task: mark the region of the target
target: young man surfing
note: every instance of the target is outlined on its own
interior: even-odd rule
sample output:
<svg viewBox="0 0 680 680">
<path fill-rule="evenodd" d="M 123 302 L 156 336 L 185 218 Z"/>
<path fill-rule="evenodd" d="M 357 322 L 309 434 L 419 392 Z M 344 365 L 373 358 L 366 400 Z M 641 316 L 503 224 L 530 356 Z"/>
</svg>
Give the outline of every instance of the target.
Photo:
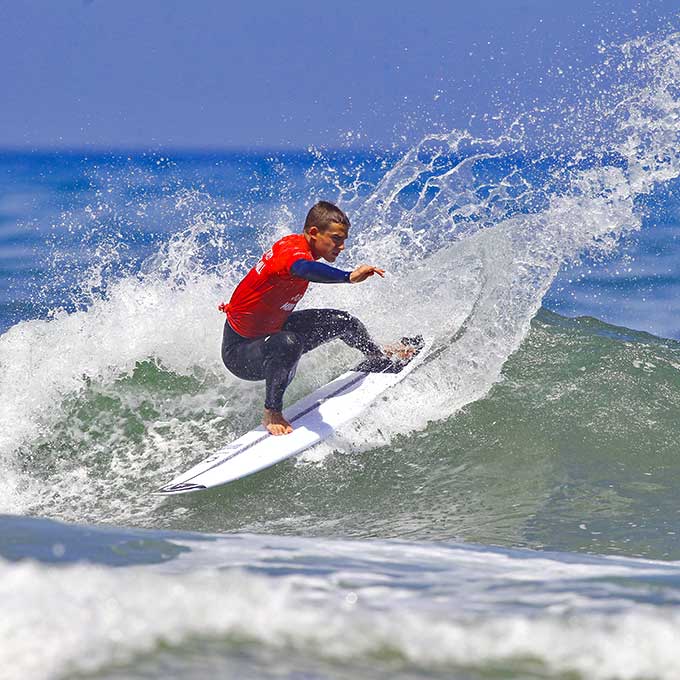
<svg viewBox="0 0 680 680">
<path fill-rule="evenodd" d="M 414 350 L 403 345 L 382 350 L 371 338 L 363 324 L 349 313 L 333 309 L 314 309 L 292 312 L 311 282 L 326 283 L 360 283 L 375 275 L 384 276 L 384 270 L 370 265 L 361 265 L 352 271 L 344 271 L 317 261 L 323 259 L 332 264 L 344 249 L 350 226 L 347 216 L 336 205 L 321 200 L 308 212 L 302 233 L 286 236 L 273 244 L 235 289 L 229 303 L 219 307 L 226 315 L 222 346 L 222 358 L 227 369 L 239 378 L 247 380 L 265 380 L 266 390 L 263 424 L 272 435 L 282 435 L 292 432 L 293 428 L 282 415 L 283 394 L 294 375 L 300 356 L 328 341 L 337 338 L 368 356 L 376 370 L 398 366 L 390 357 L 400 360 L 409 360 Z"/>
</svg>

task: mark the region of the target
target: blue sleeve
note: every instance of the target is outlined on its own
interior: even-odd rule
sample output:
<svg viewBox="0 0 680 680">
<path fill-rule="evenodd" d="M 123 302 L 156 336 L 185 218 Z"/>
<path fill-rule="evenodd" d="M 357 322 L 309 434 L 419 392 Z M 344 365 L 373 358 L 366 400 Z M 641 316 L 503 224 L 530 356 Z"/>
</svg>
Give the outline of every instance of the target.
<svg viewBox="0 0 680 680">
<path fill-rule="evenodd" d="M 294 262 L 290 268 L 290 272 L 294 275 L 312 282 L 327 283 L 340 283 L 349 282 L 350 272 L 346 272 L 341 270 L 319 262 L 303 259 L 301 259 Z"/>
</svg>

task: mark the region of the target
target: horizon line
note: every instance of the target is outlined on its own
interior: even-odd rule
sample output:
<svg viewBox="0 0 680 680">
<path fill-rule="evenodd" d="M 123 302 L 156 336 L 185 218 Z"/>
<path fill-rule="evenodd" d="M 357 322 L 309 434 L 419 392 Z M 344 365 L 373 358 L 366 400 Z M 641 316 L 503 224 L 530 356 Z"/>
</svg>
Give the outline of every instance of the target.
<svg viewBox="0 0 680 680">
<path fill-rule="evenodd" d="M 189 154 L 202 155 L 223 154 L 227 155 L 250 154 L 264 155 L 269 154 L 311 154 L 317 151 L 325 153 L 399 153 L 409 148 L 408 146 L 390 147 L 378 145 L 365 146 L 337 147 L 310 145 L 306 147 L 278 146 L 267 147 L 261 146 L 219 146 L 211 147 L 202 145 L 192 146 L 84 146 L 80 145 L 66 146 L 31 146 L 25 145 L 17 146 L 0 144 L 0 154 L 7 154 L 26 155 L 35 154 L 56 155 L 60 154 L 83 155 L 130 155 Z"/>
</svg>

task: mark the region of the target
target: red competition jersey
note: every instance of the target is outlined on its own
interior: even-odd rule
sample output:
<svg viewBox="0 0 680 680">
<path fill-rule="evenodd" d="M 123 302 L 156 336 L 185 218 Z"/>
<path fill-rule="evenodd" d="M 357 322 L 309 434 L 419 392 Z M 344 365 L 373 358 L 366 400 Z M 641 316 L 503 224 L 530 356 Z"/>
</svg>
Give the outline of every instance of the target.
<svg viewBox="0 0 680 680">
<path fill-rule="evenodd" d="M 241 336 L 252 338 L 273 334 L 279 331 L 307 289 L 309 282 L 290 273 L 290 269 L 293 263 L 301 259 L 315 261 L 309 246 L 303 234 L 287 235 L 275 243 L 262 257 L 235 289 L 228 305 L 220 308 L 226 311 L 228 320 L 233 329 Z"/>
</svg>

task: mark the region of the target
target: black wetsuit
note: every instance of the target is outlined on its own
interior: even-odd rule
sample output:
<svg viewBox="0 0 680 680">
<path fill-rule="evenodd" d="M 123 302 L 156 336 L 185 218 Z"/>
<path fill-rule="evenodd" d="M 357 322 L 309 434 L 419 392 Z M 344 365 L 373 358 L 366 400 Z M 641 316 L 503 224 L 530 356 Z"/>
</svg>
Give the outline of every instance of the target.
<svg viewBox="0 0 680 680">
<path fill-rule="evenodd" d="M 281 412 L 284 391 L 294 376 L 295 369 L 301 355 L 335 338 L 341 339 L 348 345 L 359 350 L 369 356 L 384 356 L 380 347 L 373 342 L 363 324 L 347 312 L 331 309 L 311 309 L 291 313 L 280 332 L 257 338 L 247 338 L 240 335 L 230 326 L 229 321 L 225 322 L 222 345 L 222 358 L 226 367 L 237 377 L 247 380 L 266 380 L 265 408 Z"/>
</svg>

